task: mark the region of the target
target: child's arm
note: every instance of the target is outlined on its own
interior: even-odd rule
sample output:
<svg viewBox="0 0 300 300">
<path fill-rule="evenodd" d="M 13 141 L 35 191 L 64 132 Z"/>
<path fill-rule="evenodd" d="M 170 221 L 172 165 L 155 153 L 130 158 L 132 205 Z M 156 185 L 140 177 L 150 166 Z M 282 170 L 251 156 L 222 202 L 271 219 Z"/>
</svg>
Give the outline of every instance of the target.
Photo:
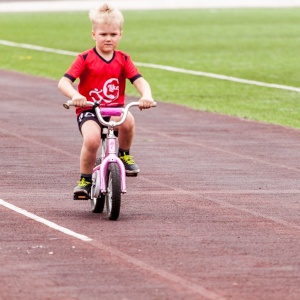
<svg viewBox="0 0 300 300">
<path fill-rule="evenodd" d="M 62 94 L 71 99 L 72 99 L 73 102 L 75 106 L 83 107 L 86 105 L 87 99 L 82 95 L 74 88 L 71 80 L 65 77 L 62 77 L 59 82 L 58 84 L 58 88 Z"/>
<path fill-rule="evenodd" d="M 150 86 L 148 82 L 142 77 L 140 77 L 133 82 L 133 84 L 138 91 L 141 95 L 140 102 L 140 109 L 147 109 L 151 107 L 154 101 L 152 97 L 152 94 Z"/>
</svg>

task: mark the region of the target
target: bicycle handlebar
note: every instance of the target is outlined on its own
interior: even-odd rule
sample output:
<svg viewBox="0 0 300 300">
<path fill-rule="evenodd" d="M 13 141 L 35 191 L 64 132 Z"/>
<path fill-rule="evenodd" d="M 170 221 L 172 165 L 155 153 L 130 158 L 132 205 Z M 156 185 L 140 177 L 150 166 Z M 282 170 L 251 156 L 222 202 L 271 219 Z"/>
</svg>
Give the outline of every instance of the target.
<svg viewBox="0 0 300 300">
<path fill-rule="evenodd" d="M 128 104 L 123 108 L 124 107 L 99 107 L 99 102 L 97 102 L 87 101 L 87 107 L 94 107 L 97 117 L 102 125 L 106 126 L 110 126 L 113 127 L 121 125 L 125 120 L 127 116 L 129 109 L 134 106 L 140 106 L 140 102 L 132 102 Z M 102 115 L 101 113 L 102 109 L 103 113 L 104 116 L 106 111 L 108 117 L 109 116 L 120 116 L 123 112 L 123 115 L 120 121 L 116 122 L 114 121 L 110 121 L 108 122 L 104 120 Z M 74 105 L 72 100 L 68 100 L 67 102 L 63 104 L 63 107 L 67 109 Z M 153 103 L 151 107 L 156 107 L 158 103 L 154 102 Z"/>
</svg>

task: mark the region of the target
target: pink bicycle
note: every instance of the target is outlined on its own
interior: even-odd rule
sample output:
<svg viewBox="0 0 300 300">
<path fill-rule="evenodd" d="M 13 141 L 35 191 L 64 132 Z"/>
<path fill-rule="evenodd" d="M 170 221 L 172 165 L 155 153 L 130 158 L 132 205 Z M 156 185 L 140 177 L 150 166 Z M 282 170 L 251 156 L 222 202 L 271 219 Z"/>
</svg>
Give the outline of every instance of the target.
<svg viewBox="0 0 300 300">
<path fill-rule="evenodd" d="M 134 106 L 139 106 L 139 102 L 132 102 L 127 104 L 125 108 L 120 107 L 116 108 L 110 107 L 100 107 L 100 102 L 94 102 L 88 101 L 87 106 L 93 107 L 99 121 L 102 125 L 108 127 L 102 127 L 100 154 L 96 161 L 96 164 L 93 170 L 92 181 L 92 185 L 90 195 L 91 209 L 93 213 L 102 213 L 106 202 L 106 210 L 109 220 L 117 220 L 119 216 L 121 204 L 121 194 L 126 193 L 126 174 L 124 164 L 117 155 L 117 137 L 115 134 L 115 127 L 121 125 L 126 119 L 129 109 Z M 102 117 L 115 116 L 122 116 L 121 120 L 117 122 L 113 121 L 105 121 Z M 70 100 L 62 105 L 68 110 L 70 106 L 74 106 L 72 101 Z M 157 106 L 156 105 L 155 101 L 152 106 L 153 107 Z"/>
</svg>

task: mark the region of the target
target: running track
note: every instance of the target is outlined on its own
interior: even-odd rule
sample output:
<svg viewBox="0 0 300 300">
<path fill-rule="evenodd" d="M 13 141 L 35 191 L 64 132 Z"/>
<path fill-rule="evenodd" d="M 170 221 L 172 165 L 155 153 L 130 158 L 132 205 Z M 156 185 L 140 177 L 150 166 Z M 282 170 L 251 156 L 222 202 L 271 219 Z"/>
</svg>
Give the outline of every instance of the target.
<svg viewBox="0 0 300 300">
<path fill-rule="evenodd" d="M 0 70 L 1 117 L 0 122 L 0 170 L 1 174 L 0 205 L 1 224 L 0 249 L 0 299 L 147 299 L 300 299 L 300 216 L 299 212 L 300 134 L 297 130 L 192 110 L 175 105 L 160 103 L 157 108 L 146 111 L 134 110 L 137 128 L 133 154 L 142 171 L 138 178 L 128 178 L 128 193 L 124 195 L 120 218 L 117 222 L 108 221 L 105 215 L 91 214 L 88 203 L 71 201 L 71 192 L 78 178 L 78 167 L 81 138 L 77 130 L 73 111 L 62 108 L 65 98 L 58 93 L 55 81 Z M 87 238 L 87 241 L 65 233 L 13 210 L 3 204 L 11 204 L 34 215 Z"/>
<path fill-rule="evenodd" d="M 81 143 L 72 114 L 61 107 L 63 100 L 56 90 L 56 82 L 0 71 L 0 79 L 2 112 L 0 122 L 1 153 L 0 160 L 1 179 L 0 200 L 1 227 L 0 264 L 0 299 L 236 299 L 300 299 L 299 244 L 299 131 L 200 112 L 161 103 L 157 109 L 135 114 L 138 125 L 134 153 L 143 172 L 138 178 L 128 180 L 128 194 L 123 197 L 122 213 L 118 222 L 109 222 L 104 215 L 90 214 L 88 203 L 72 202 L 70 193 L 77 179 L 78 155 Z M 290 5 L 299 5 L 294 0 Z"/>
</svg>

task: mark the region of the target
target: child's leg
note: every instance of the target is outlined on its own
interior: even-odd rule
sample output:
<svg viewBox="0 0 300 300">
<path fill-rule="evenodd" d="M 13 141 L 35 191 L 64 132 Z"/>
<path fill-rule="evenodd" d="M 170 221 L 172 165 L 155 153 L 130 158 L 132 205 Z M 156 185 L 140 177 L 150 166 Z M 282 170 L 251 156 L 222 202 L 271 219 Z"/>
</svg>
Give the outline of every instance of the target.
<svg viewBox="0 0 300 300">
<path fill-rule="evenodd" d="M 140 172 L 139 167 L 135 163 L 132 156 L 130 154 L 130 149 L 132 145 L 133 140 L 135 131 L 135 123 L 133 115 L 129 112 L 127 117 L 125 121 L 122 125 L 119 126 L 118 131 L 119 152 L 118 154 L 120 158 L 123 162 L 125 167 L 126 173 L 129 176 L 136 176 Z"/>
<path fill-rule="evenodd" d="M 88 120 L 82 125 L 81 130 L 83 138 L 83 143 L 81 151 L 80 160 L 80 170 L 81 174 L 92 174 L 96 159 L 98 149 L 100 145 L 101 140 L 100 139 L 100 126 L 95 122 L 91 120 Z"/>
<path fill-rule="evenodd" d="M 131 148 L 134 136 L 135 128 L 135 123 L 133 115 L 129 112 L 127 117 L 125 121 L 122 125 L 119 126 L 118 131 L 118 137 L 119 147 L 124 150 L 128 150 Z"/>
<path fill-rule="evenodd" d="M 95 121 L 91 120 L 87 120 L 82 124 L 81 131 L 83 138 L 83 143 L 81 151 L 80 162 L 80 166 L 81 178 L 77 185 L 74 189 L 74 200 L 81 200 L 88 199 L 92 182 L 92 175 L 93 169 L 96 159 L 97 151 L 100 145 L 100 127 Z"/>
</svg>

